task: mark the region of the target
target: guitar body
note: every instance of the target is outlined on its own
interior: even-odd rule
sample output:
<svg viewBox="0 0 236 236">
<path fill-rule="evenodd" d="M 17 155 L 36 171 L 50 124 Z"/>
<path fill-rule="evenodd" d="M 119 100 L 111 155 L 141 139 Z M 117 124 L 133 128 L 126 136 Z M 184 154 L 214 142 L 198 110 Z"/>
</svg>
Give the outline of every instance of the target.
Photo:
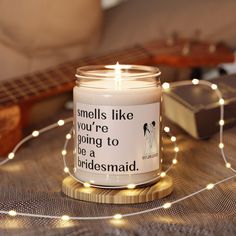
<svg viewBox="0 0 236 236">
<path fill-rule="evenodd" d="M 13 149 L 16 144 L 22 137 L 21 111 L 20 107 L 16 105 L 12 106 L 3 108 L 0 109 L 0 153 L 1 156 L 5 156 Z"/>
</svg>

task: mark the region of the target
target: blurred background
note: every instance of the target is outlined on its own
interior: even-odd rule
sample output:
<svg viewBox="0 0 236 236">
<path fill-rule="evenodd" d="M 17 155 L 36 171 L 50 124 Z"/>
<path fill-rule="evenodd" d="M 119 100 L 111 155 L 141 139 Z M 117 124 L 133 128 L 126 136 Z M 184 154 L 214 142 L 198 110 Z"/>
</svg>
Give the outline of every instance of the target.
<svg viewBox="0 0 236 236">
<path fill-rule="evenodd" d="M 65 0 L 51 1 L 43 0 L 37 1 L 23 0 L 19 1 L 15 0 L 0 0 L 0 80 L 11 79 L 17 76 L 30 73 L 54 66 L 58 64 L 89 55 L 99 54 L 128 47 L 139 43 L 143 43 L 155 39 L 167 39 L 173 36 L 215 42 L 223 42 L 232 48 L 236 48 L 236 32 L 235 28 L 236 20 L 235 10 L 236 4 L 234 0 L 200 0 L 196 1 L 180 0 L 93 0 L 70 0 L 69 2 Z M 173 75 L 168 73 L 165 78 L 169 80 L 174 80 Z"/>
<path fill-rule="evenodd" d="M 196 1 L 182 0 L 67 0 L 50 1 L 46 0 L 32 1 L 28 0 L 0 0 L 0 142 L 0 154 L 8 152 L 22 136 L 27 131 L 26 127 L 42 126 L 41 121 L 52 121 L 56 113 L 62 116 L 64 107 L 72 109 L 72 89 L 75 83 L 75 72 L 77 67 L 85 65 L 98 64 L 114 64 L 118 61 L 124 64 L 145 64 L 158 66 L 162 73 L 161 82 L 172 82 L 196 78 L 201 79 L 210 79 L 225 74 L 236 72 L 236 66 L 234 62 L 234 50 L 236 46 L 236 17 L 235 13 L 236 5 L 235 0 L 200 0 Z M 231 81 L 229 86 L 227 91 L 233 91 Z M 193 93 L 190 93 L 191 102 Z"/>
</svg>

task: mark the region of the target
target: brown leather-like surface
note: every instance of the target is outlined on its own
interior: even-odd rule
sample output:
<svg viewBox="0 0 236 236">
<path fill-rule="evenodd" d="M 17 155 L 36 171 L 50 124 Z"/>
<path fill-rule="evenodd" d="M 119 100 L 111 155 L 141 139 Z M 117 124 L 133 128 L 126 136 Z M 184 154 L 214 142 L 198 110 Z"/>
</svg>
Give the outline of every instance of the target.
<svg viewBox="0 0 236 236">
<path fill-rule="evenodd" d="M 215 107 L 219 107 L 219 102 L 218 104 L 219 99 L 214 90 L 213 90 L 209 87 L 205 85 L 199 84 L 198 86 L 190 85 L 185 86 L 181 86 L 174 88 L 169 92 L 168 93 L 169 95 L 174 97 L 181 103 L 185 105 L 194 112 L 194 111 L 203 110 L 209 108 Z M 232 75 L 227 75 L 217 78 L 210 80 L 209 82 L 216 84 L 220 90 L 225 101 L 225 104 L 228 104 L 233 101 L 236 101 L 236 74 L 230 74 Z"/>
<path fill-rule="evenodd" d="M 178 103 L 184 105 L 194 116 L 198 134 L 198 138 L 204 138 L 209 137 L 217 132 L 219 128 L 220 112 L 219 98 L 214 90 L 209 87 L 205 85 L 200 84 L 196 86 L 194 85 L 189 85 L 176 87 L 167 92 L 165 95 L 170 97 Z M 210 80 L 211 83 L 217 84 L 218 87 L 222 94 L 222 96 L 225 102 L 224 108 L 224 112 L 225 128 L 232 127 L 236 122 L 236 74 L 231 74 Z M 183 119 L 188 119 L 183 115 L 182 113 Z M 171 109 L 170 107 L 166 107 L 166 109 Z"/>
</svg>

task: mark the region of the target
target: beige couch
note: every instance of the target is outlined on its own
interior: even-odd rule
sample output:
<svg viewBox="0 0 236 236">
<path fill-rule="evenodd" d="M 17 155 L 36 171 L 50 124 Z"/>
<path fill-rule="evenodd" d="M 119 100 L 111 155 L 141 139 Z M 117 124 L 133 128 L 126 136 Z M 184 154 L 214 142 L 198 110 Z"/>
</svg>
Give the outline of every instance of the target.
<svg viewBox="0 0 236 236">
<path fill-rule="evenodd" d="M 235 15 L 236 4 L 235 0 L 200 0 L 196 1 L 182 0 L 128 0 L 113 8 L 105 11 L 103 22 L 102 17 L 103 13 L 100 4 L 100 0 L 73 0 L 69 1 L 63 0 L 58 0 L 56 4 L 53 2 L 45 0 L 37 1 L 24 0 L 20 1 L 14 0 L 0 0 L 0 80 L 5 79 L 10 79 L 15 76 L 24 74 L 52 66 L 68 60 L 90 54 L 102 53 L 140 43 L 156 38 L 166 38 L 175 33 L 183 37 L 200 38 L 204 40 L 217 41 L 221 40 L 227 43 L 232 47 L 236 47 L 236 32 L 235 28 L 236 20 L 236 13 Z M 186 77 L 186 70 L 182 71 L 169 70 L 163 69 L 165 76 L 165 80 L 170 80 Z M 101 32 L 101 37 L 99 45 L 98 39 Z"/>
</svg>

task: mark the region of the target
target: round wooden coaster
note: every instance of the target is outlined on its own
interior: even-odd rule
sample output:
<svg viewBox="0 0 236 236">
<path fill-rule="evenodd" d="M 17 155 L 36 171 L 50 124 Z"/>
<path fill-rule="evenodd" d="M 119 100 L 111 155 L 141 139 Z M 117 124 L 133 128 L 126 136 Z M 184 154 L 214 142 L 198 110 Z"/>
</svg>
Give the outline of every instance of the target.
<svg viewBox="0 0 236 236">
<path fill-rule="evenodd" d="M 118 204 L 130 204 L 141 203 L 151 201 L 162 198 L 170 194 L 173 190 L 173 182 L 171 177 L 167 176 L 160 179 L 160 181 L 152 185 L 144 187 L 133 189 L 132 190 L 126 189 L 113 190 L 109 189 L 100 189 L 92 187 L 87 188 L 69 176 L 64 179 L 62 185 L 62 192 L 68 196 L 72 198 L 85 201 L 101 203 Z"/>
</svg>

